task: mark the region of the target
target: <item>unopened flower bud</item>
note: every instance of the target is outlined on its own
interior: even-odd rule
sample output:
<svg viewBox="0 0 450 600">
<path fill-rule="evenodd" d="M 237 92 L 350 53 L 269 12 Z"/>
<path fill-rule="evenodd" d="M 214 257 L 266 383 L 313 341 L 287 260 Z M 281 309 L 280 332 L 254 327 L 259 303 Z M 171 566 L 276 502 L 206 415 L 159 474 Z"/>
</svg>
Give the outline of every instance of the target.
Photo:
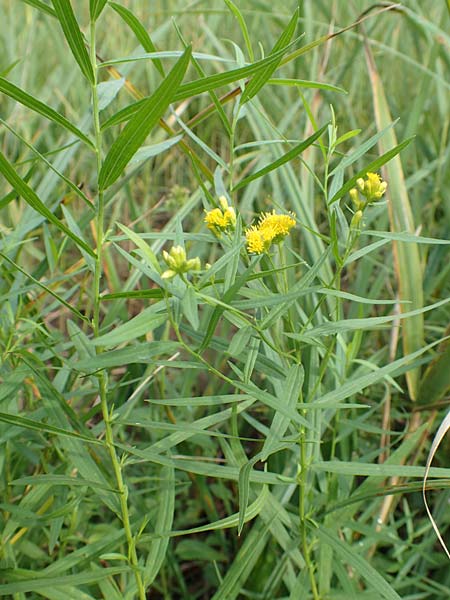
<svg viewBox="0 0 450 600">
<path fill-rule="evenodd" d="M 363 214 L 362 210 L 357 210 L 354 214 L 350 224 L 350 228 L 353 229 L 359 229 L 360 223 L 363 216 Z"/>
</svg>

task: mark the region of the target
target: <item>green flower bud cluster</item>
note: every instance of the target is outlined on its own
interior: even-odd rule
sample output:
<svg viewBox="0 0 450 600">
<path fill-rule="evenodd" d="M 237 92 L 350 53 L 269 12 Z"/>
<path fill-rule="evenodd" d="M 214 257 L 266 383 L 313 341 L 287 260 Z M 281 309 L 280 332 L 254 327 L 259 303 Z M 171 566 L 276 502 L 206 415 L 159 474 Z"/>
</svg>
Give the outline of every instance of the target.
<svg viewBox="0 0 450 600">
<path fill-rule="evenodd" d="M 181 275 L 189 272 L 201 270 L 201 265 L 200 258 L 196 257 L 192 259 L 188 259 L 185 251 L 182 246 L 173 246 L 169 252 L 163 251 L 163 258 L 169 268 L 169 269 L 162 273 L 162 279 L 171 279 L 177 275 Z"/>
<path fill-rule="evenodd" d="M 358 178 L 356 182 L 357 187 L 350 190 L 349 193 L 356 210 L 357 211 L 361 211 L 365 209 L 367 205 L 371 204 L 377 201 L 385 194 L 387 187 L 387 183 L 381 180 L 380 176 L 378 174 L 369 172 L 366 179 Z"/>
</svg>

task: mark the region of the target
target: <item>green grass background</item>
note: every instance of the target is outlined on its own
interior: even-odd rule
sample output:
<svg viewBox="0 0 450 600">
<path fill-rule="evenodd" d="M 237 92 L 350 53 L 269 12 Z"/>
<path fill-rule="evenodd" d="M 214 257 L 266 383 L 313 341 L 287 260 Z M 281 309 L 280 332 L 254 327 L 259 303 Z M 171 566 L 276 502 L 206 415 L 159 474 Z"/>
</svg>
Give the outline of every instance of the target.
<svg viewBox="0 0 450 600">
<path fill-rule="evenodd" d="M 185 346 L 177 340 L 160 298 L 146 298 L 144 290 L 159 290 L 151 280 L 152 261 L 173 243 L 185 243 L 188 254 L 214 266 L 228 252 L 213 284 L 202 291 L 219 300 L 243 269 L 232 246 L 217 244 L 203 224 L 204 210 L 222 191 L 220 177 L 211 182 L 176 145 L 141 163 L 134 163 L 105 193 L 102 293 L 136 292 L 100 303 L 102 355 L 97 353 L 89 321 L 95 309 L 93 259 L 19 197 L 3 178 L 0 190 L 0 403 L 1 544 L 0 595 L 13 598 L 134 598 L 136 592 L 104 430 L 95 369 L 105 368 L 116 451 L 122 457 L 132 529 L 151 599 L 314 598 L 301 538 L 304 534 L 320 598 L 334 600 L 396 598 L 437 600 L 450 597 L 450 569 L 425 512 L 421 492 L 423 468 L 434 431 L 448 410 L 448 303 L 408 320 L 333 330 L 332 321 L 395 315 L 398 293 L 414 294 L 416 309 L 449 299 L 450 266 L 448 244 L 450 217 L 449 5 L 445 2 L 404 0 L 397 8 L 377 14 L 386 3 L 303 0 L 297 30 L 300 48 L 367 15 L 366 21 L 280 67 L 274 76 L 327 84 L 323 87 L 266 84 L 240 113 L 232 141 L 216 111 L 195 125 L 184 139 L 211 173 L 220 165 L 232 170 L 233 185 L 283 154 L 335 117 L 338 134 L 362 130 L 341 144 L 327 164 L 320 145 L 310 146 L 300 157 L 230 195 L 246 225 L 262 210 L 294 210 L 299 223 L 286 245 L 287 279 L 278 272 L 248 280 L 212 329 L 212 307 L 199 296 L 188 296 L 173 308 Z M 1 151 L 56 217 L 95 250 L 97 234 L 89 201 L 96 202 L 97 176 L 93 153 L 61 127 L 1 93 Z M 77 66 L 55 18 L 20 0 L 0 0 L 0 75 L 47 104 L 92 138 L 92 111 L 89 85 Z M 237 20 L 224 2 L 121 0 L 148 30 L 158 50 L 184 50 L 173 22 L 194 51 L 213 56 L 200 62 L 207 76 L 253 60 Z M 344 266 L 339 289 L 362 298 L 391 300 L 389 305 L 319 294 L 337 267 L 333 253 L 351 216 L 347 194 L 333 218 L 319 185 L 344 156 L 360 156 L 342 173 L 343 183 L 385 152 L 413 135 L 413 141 L 384 169 L 394 216 L 383 202 L 367 211 L 358 247 L 372 250 Z M 254 59 L 267 56 L 291 18 L 297 2 L 235 1 L 246 21 Z M 106 61 L 143 52 L 131 30 L 108 5 L 97 25 L 97 59 Z M 162 79 L 154 64 L 141 60 L 113 65 L 128 82 L 101 114 L 102 122 L 133 101 L 133 94 L 150 95 Z M 267 316 L 267 297 L 285 299 L 308 272 L 316 288 L 272 320 L 268 345 L 244 324 L 237 311 Z M 443 538 L 449 540 L 448 441 L 436 453 L 428 498 Z M 418 244 L 375 235 L 389 230 L 409 206 L 414 230 L 429 241 Z M 212 99 L 206 93 L 172 104 L 185 124 L 209 105 Z M 306 402 L 323 401 L 317 408 L 299 407 L 297 424 L 277 409 L 295 392 Z M 82 32 L 89 33 L 89 2 L 72 1 Z M 284 332 L 298 333 L 309 319 L 323 330 L 295 343 Z M 397 118 L 381 141 L 364 152 L 364 143 Z M 110 147 L 121 129 L 114 126 L 103 131 L 104 148 Z M 26 140 L 72 183 L 72 188 L 26 145 Z M 157 126 L 145 144 L 158 144 L 170 138 Z M 198 347 L 209 326 L 211 334 L 201 358 L 189 352 Z M 283 353 L 301 356 L 304 373 L 287 361 Z M 272 443 L 267 462 L 247 462 Z M 299 480 L 307 510 L 299 526 Z M 235 101 L 224 104 L 224 113 L 231 123 Z M 307 473 L 297 473 L 303 447 Z M 199 77 L 191 65 L 184 82 Z M 226 169 L 222 169 L 225 190 L 231 188 Z M 128 323 L 141 314 L 133 335 Z M 103 67 L 100 81 L 114 81 Z M 167 73 L 174 60 L 161 59 Z M 171 111 L 165 117 L 179 131 Z M 394 262 L 393 243 L 397 243 L 398 265 Z M 259 269 L 270 271 L 271 265 L 263 260 Z M 281 440 L 273 431 L 278 418 Z"/>
</svg>

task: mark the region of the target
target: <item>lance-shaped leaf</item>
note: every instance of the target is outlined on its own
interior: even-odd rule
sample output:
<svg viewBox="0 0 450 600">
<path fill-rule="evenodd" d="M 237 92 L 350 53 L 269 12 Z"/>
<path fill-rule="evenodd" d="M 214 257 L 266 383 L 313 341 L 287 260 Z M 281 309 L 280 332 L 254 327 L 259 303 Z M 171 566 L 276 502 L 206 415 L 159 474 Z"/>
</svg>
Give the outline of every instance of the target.
<svg viewBox="0 0 450 600">
<path fill-rule="evenodd" d="M 78 64 L 82 72 L 91 84 L 95 84 L 95 78 L 93 68 L 82 35 L 69 0 L 52 0 L 55 11 L 62 28 L 65 37 L 74 57 Z"/>
<path fill-rule="evenodd" d="M 259 178 L 268 173 L 288 162 L 296 157 L 307 148 L 313 144 L 326 130 L 328 126 L 328 123 L 312 135 L 279 158 L 263 168 L 240 181 L 233 189 L 233 192 L 245 186 L 252 181 Z"/>
<path fill-rule="evenodd" d="M 89 4 L 90 13 L 90 17 L 92 21 L 96 21 L 100 15 L 104 8 L 107 2 L 107 0 L 90 0 L 90 6 Z"/>
<path fill-rule="evenodd" d="M 287 46 L 287 47 L 252 64 L 222 73 L 218 73 L 185 83 L 180 86 L 172 101 L 181 101 L 201 93 L 210 91 L 251 76 L 262 71 L 272 64 L 277 64 L 289 48 L 293 47 L 301 38 L 297 38 Z M 122 109 L 102 124 L 102 130 L 128 120 L 140 109 L 147 99 L 142 99 Z"/>
<path fill-rule="evenodd" d="M 94 148 L 93 142 L 79 129 L 63 116 L 53 109 L 34 97 L 4 78 L 0 76 L 0 92 L 2 92 L 14 100 L 40 114 L 50 120 L 60 125 L 75 135 L 92 148 Z"/>
<path fill-rule="evenodd" d="M 105 159 L 99 175 L 99 189 L 105 189 L 114 183 L 121 174 L 133 156 L 143 143 L 147 136 L 165 112 L 172 101 L 174 96 L 180 85 L 188 66 L 192 49 L 188 47 L 168 75 L 152 95 L 143 102 L 139 110 L 130 120 L 114 142 Z"/>
<path fill-rule="evenodd" d="M 156 52 L 157 50 L 147 31 L 140 21 L 130 10 L 123 6 L 114 2 L 109 2 L 109 4 L 121 17 L 128 25 L 131 28 L 139 42 L 146 52 L 151 53 Z M 161 60 L 158 58 L 154 58 L 153 62 L 160 74 L 164 77 L 164 71 Z"/>
<path fill-rule="evenodd" d="M 246 86 L 242 96 L 242 103 L 246 102 L 255 96 L 273 74 L 280 64 L 282 57 L 280 56 L 279 60 L 270 64 L 263 70 L 250 80 L 250 81 Z M 287 47 L 292 38 L 298 21 L 299 13 L 298 8 L 295 12 L 288 25 L 273 48 L 271 54 L 275 54 L 279 51 Z"/>
<path fill-rule="evenodd" d="M 22 1 L 39 10 L 53 17 L 56 17 L 56 14 L 54 10 L 49 6 L 40 0 L 22 0 Z"/>
<path fill-rule="evenodd" d="M 74 233 L 52 213 L 49 209 L 41 200 L 30 186 L 24 181 L 2 153 L 0 151 L 0 171 L 15 190 L 31 207 L 42 215 L 55 225 L 73 240 L 79 247 L 84 249 L 90 256 L 95 257 L 95 253 L 89 245 L 81 239 Z"/>
</svg>

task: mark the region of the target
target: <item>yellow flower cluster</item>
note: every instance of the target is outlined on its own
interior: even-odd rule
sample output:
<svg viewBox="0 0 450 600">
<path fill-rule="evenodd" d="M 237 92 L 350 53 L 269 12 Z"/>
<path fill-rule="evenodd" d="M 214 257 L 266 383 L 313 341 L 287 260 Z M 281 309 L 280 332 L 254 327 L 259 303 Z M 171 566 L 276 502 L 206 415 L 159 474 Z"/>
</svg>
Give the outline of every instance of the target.
<svg viewBox="0 0 450 600">
<path fill-rule="evenodd" d="M 273 243 L 279 243 L 289 234 L 291 229 L 295 226 L 296 222 L 293 213 L 278 215 L 273 211 L 270 213 L 263 213 L 260 217 L 257 225 L 249 228 L 246 232 L 247 250 L 252 253 L 260 254 L 268 251 Z"/>
<path fill-rule="evenodd" d="M 224 195 L 219 198 L 220 208 L 216 208 L 206 212 L 204 221 L 208 227 L 216 237 L 220 237 L 223 232 L 230 232 L 234 230 L 236 222 L 236 215 L 233 207 L 229 206 Z"/>
<path fill-rule="evenodd" d="M 358 178 L 356 182 L 357 187 L 350 190 L 349 194 L 357 210 L 363 210 L 367 205 L 377 201 L 385 194 L 387 187 L 387 182 L 383 181 L 378 174 L 370 172 L 366 174 L 366 179 Z M 360 193 L 365 199 L 361 199 Z"/>
</svg>

